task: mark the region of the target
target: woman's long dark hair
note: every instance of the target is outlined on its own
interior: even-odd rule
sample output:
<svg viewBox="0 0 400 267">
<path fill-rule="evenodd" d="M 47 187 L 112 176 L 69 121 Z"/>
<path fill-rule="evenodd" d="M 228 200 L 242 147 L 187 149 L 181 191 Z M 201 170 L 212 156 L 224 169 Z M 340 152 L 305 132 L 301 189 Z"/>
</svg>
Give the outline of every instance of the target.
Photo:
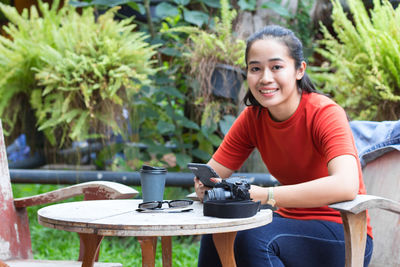
<svg viewBox="0 0 400 267">
<path fill-rule="evenodd" d="M 292 31 L 286 28 L 276 25 L 269 25 L 264 28 L 260 31 L 255 33 L 248 38 L 246 45 L 245 56 L 246 68 L 248 68 L 247 64 L 248 54 L 253 43 L 258 40 L 275 39 L 281 42 L 286 45 L 289 51 L 289 55 L 294 59 L 295 63 L 295 68 L 297 69 L 301 67 L 301 63 L 304 61 L 303 50 L 303 46 L 301 42 L 295 35 Z M 309 76 L 305 73 L 303 77 L 299 80 L 297 80 L 297 85 L 299 90 L 307 92 L 315 92 L 319 93 L 316 89 Z M 254 97 L 249 89 L 243 99 L 245 106 L 256 106 L 263 107 Z"/>
</svg>

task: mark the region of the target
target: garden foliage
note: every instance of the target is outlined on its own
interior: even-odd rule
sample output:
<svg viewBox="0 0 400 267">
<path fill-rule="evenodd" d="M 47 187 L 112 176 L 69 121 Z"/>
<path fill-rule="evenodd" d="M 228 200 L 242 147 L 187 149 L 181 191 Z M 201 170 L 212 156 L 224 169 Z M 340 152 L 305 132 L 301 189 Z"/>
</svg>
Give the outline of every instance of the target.
<svg viewBox="0 0 400 267">
<path fill-rule="evenodd" d="M 130 108 L 125 102 L 144 85 L 151 84 L 148 76 L 158 71 L 154 67 L 152 58 L 155 53 L 155 47 L 146 42 L 147 35 L 134 31 L 136 25 L 132 23 L 132 19 L 114 20 L 115 8 L 96 18 L 92 8 L 84 9 L 80 15 L 73 6 L 67 5 L 59 8 L 59 1 L 55 0 L 50 8 L 47 3 L 39 2 L 39 10 L 32 6 L 30 11 L 26 10 L 20 15 L 14 7 L 1 4 L 0 7 L 11 23 L 4 28 L 9 38 L 0 36 L 0 71 L 3 75 L 0 79 L 0 114 L 7 130 L 12 132 L 20 107 L 19 98 L 28 98 L 40 131 L 44 132 L 48 140 L 53 146 L 61 146 L 65 140 L 84 140 L 88 138 L 101 136 L 110 131 L 121 134 L 123 127 L 119 123 L 122 119 L 122 108 Z"/>
<path fill-rule="evenodd" d="M 237 15 L 237 11 L 230 8 L 229 1 L 223 0 L 219 2 L 221 6 L 220 13 L 220 17 L 215 17 L 214 20 L 215 23 L 212 29 L 204 30 L 202 28 L 191 26 L 187 26 L 177 27 L 169 29 L 169 32 L 179 32 L 188 34 L 189 44 L 184 48 L 188 49 L 182 54 L 186 58 L 192 74 L 196 76 L 200 75 L 205 77 L 201 77 L 197 80 L 202 80 L 206 77 L 210 78 L 214 69 L 212 66 L 218 63 L 231 65 L 241 68 L 245 68 L 244 56 L 245 46 L 245 40 L 238 38 L 232 30 L 233 22 Z"/>
<path fill-rule="evenodd" d="M 189 49 L 185 55 L 193 64 L 199 64 L 203 61 L 208 61 L 213 60 L 222 63 L 241 67 L 245 67 L 244 57 L 245 41 L 237 37 L 232 31 L 233 20 L 237 17 L 237 11 L 229 8 L 229 2 L 225 0 L 221 0 L 221 17 L 215 17 L 215 24 L 214 29 L 207 31 L 197 27 L 180 27 L 172 29 L 174 31 L 180 31 L 188 33 L 191 44 Z"/>
<path fill-rule="evenodd" d="M 333 95 L 338 103 L 346 109 L 351 119 L 374 120 L 399 120 L 400 104 L 400 8 L 394 10 L 389 1 L 373 0 L 374 6 L 370 11 L 366 11 L 362 0 L 347 1 L 351 11 L 351 15 L 344 12 L 339 0 L 334 0 L 333 5 L 333 28 L 337 36 L 333 36 L 326 27 L 322 27 L 324 38 L 320 43 L 323 47 L 317 50 L 329 61 L 326 72 L 323 72 L 322 78 L 326 81 L 324 91 Z"/>
</svg>

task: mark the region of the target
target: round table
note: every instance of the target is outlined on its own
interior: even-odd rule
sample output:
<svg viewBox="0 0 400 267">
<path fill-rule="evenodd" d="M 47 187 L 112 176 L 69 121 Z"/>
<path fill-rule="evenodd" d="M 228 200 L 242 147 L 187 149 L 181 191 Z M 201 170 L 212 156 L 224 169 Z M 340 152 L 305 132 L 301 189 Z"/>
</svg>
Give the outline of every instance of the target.
<svg viewBox="0 0 400 267">
<path fill-rule="evenodd" d="M 252 217 L 246 218 L 228 219 L 203 216 L 203 204 L 197 201 L 190 206 L 193 210 L 186 212 L 164 212 L 151 213 L 135 211 L 142 200 L 95 200 L 91 201 L 84 201 L 63 203 L 45 207 L 38 211 L 38 220 L 40 224 L 47 227 L 79 233 L 84 244 L 83 262 L 82 266 L 93 266 L 101 242 L 104 236 L 137 236 L 142 248 L 142 266 L 155 266 L 155 249 L 158 235 L 162 241 L 163 266 L 172 266 L 172 257 L 171 236 L 213 234 L 213 239 L 223 266 L 235 266 L 233 251 L 233 244 L 237 231 L 249 229 L 268 224 L 272 219 L 272 212 L 268 210 L 262 210 Z"/>
</svg>

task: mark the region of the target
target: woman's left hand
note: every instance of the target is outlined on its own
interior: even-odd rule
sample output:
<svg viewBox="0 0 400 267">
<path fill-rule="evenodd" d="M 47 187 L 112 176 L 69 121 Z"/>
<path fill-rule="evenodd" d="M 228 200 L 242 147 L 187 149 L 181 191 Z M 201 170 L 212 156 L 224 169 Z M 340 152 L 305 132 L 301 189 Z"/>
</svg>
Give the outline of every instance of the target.
<svg viewBox="0 0 400 267">
<path fill-rule="evenodd" d="M 255 185 L 251 185 L 249 192 L 250 194 L 250 198 L 254 201 L 261 201 L 261 204 L 266 204 L 268 199 L 268 188 Z"/>
</svg>

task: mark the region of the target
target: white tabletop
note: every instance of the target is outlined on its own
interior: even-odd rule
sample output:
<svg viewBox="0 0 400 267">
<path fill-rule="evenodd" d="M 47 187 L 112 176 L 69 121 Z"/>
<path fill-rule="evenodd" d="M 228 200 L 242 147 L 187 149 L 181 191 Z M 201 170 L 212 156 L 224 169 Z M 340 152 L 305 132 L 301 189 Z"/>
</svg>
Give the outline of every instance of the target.
<svg viewBox="0 0 400 267">
<path fill-rule="evenodd" d="M 230 232 L 249 229 L 268 224 L 272 219 L 272 212 L 269 210 L 262 210 L 252 217 L 235 219 L 228 219 L 203 216 L 203 210 L 202 203 L 195 201 L 191 207 L 193 210 L 188 212 L 174 213 L 143 213 L 135 211 L 142 200 L 92 200 L 57 204 L 43 208 L 38 211 L 38 220 L 41 225 L 52 228 L 81 233 L 94 234 L 106 236 L 166 236 L 189 235 L 205 234 Z"/>
</svg>

